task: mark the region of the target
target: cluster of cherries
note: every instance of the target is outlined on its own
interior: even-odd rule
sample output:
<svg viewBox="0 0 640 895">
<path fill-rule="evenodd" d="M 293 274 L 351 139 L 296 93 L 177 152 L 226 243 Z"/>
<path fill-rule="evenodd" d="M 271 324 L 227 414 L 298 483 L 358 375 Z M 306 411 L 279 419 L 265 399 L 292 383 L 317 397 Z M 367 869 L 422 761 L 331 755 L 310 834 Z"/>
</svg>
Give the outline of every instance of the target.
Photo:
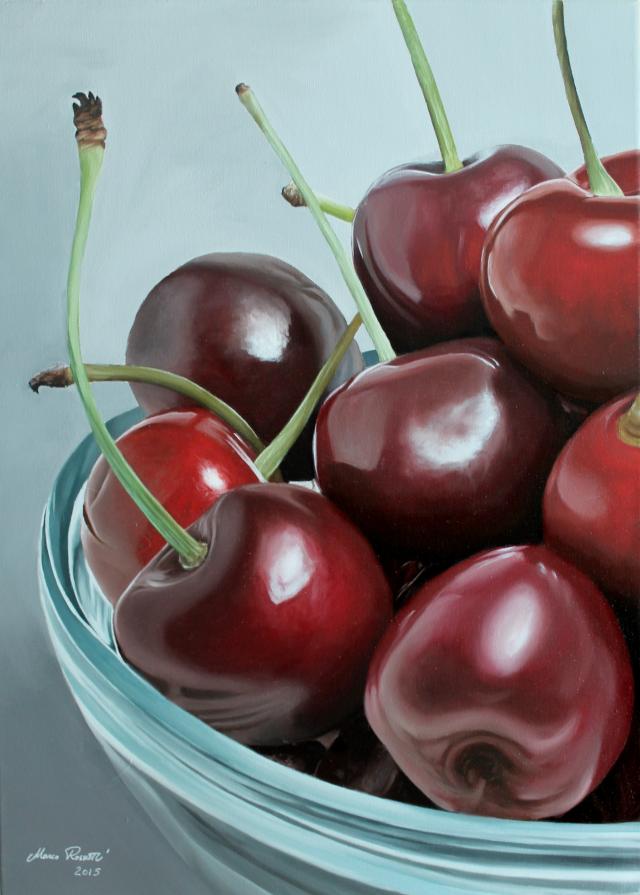
<svg viewBox="0 0 640 895">
<path fill-rule="evenodd" d="M 640 745 L 633 693 L 640 611 L 640 421 L 638 336 L 640 152 L 631 151 L 600 161 L 593 149 L 570 75 L 561 2 L 553 2 L 554 31 L 569 101 L 585 150 L 586 166 L 568 177 L 550 160 L 528 148 L 506 145 L 460 162 L 433 77 L 403 0 L 392 1 L 436 128 L 443 162 L 401 165 L 376 181 L 353 213 L 353 266 L 341 250 L 323 211 L 352 217 L 350 210 L 312 193 L 246 85 L 236 92 L 294 178 L 288 197 L 311 208 L 337 257 L 360 311 L 350 328 L 330 298 L 301 273 L 278 259 L 252 254 L 212 254 L 190 261 L 163 279 L 143 301 L 130 331 L 125 368 L 85 366 L 72 351 L 71 369 L 43 373 L 33 384 L 77 384 L 87 406 L 85 379 L 128 378 L 147 417 L 119 438 L 117 448 L 144 483 L 131 481 L 102 455 L 86 483 L 82 540 L 88 565 L 114 608 L 114 630 L 121 656 L 171 699 L 215 728 L 300 770 L 372 793 L 463 812 L 521 819 L 626 820 L 640 818 Z M 88 160 L 105 150 L 99 99 L 81 94 L 74 110 L 84 179 L 93 177 Z M 362 319 L 372 336 L 380 361 L 367 369 L 352 338 Z M 145 485 L 170 520 L 146 509 Z M 77 281 L 70 275 L 70 320 Z"/>
</svg>

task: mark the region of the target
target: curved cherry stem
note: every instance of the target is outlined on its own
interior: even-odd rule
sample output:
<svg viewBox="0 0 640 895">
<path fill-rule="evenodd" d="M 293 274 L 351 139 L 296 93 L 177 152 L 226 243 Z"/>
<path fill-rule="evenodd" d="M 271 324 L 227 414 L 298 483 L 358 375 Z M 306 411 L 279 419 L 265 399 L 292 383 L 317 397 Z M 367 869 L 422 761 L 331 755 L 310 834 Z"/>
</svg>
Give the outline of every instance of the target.
<svg viewBox="0 0 640 895">
<path fill-rule="evenodd" d="M 229 425 L 251 446 L 259 453 L 266 447 L 253 429 L 234 409 L 208 391 L 185 377 L 156 368 L 134 365 L 88 364 L 84 363 L 84 367 L 90 382 L 112 382 L 116 381 L 137 382 L 158 386 L 178 393 L 209 410 Z M 36 393 L 41 387 L 64 388 L 74 384 L 73 374 L 70 367 L 62 366 L 41 371 L 29 381 L 29 385 Z"/>
<path fill-rule="evenodd" d="M 346 222 L 352 222 L 355 216 L 355 208 L 335 201 L 325 196 L 314 191 L 317 200 L 320 207 L 324 213 Z M 290 181 L 286 186 L 282 188 L 281 195 L 292 207 L 306 207 L 306 203 L 300 192 L 294 182 Z"/>
<path fill-rule="evenodd" d="M 345 282 L 355 301 L 365 327 L 370 335 L 381 361 L 391 360 L 396 356 L 387 336 L 381 326 L 358 278 L 352 263 L 321 208 L 316 197 L 288 151 L 271 125 L 251 89 L 246 84 L 240 84 L 235 88 L 239 98 L 262 132 L 295 183 L 331 250 L 341 270 Z"/>
<path fill-rule="evenodd" d="M 557 57 L 559 62 L 568 103 L 581 144 L 591 192 L 599 196 L 624 196 L 623 192 L 606 170 L 599 158 L 592 140 L 577 91 L 572 71 L 566 37 L 563 0 L 553 0 L 552 13 L 552 20 Z"/>
<path fill-rule="evenodd" d="M 404 0 L 392 0 L 393 9 L 400 27 L 422 92 L 425 100 L 440 150 L 446 172 L 452 172 L 462 168 L 453 136 L 436 82 L 425 52 Z"/>
<path fill-rule="evenodd" d="M 255 465 L 265 478 L 270 479 L 278 468 L 293 445 L 297 440 L 311 417 L 318 402 L 336 373 L 337 369 L 354 338 L 362 322 L 360 315 L 356 314 L 338 342 L 333 352 L 320 370 L 305 397 L 283 429 L 262 453 L 256 458 Z"/>
<path fill-rule="evenodd" d="M 91 94 L 75 94 L 78 104 L 73 106 L 81 176 L 79 201 L 67 282 L 67 335 L 71 371 L 96 441 L 117 478 L 135 503 L 163 537 L 177 552 L 184 567 L 191 568 L 200 564 L 206 555 L 207 546 L 195 539 L 180 526 L 146 487 L 122 455 L 99 413 L 83 363 L 80 344 L 80 287 L 81 271 L 88 234 L 95 191 L 103 161 L 106 132 L 102 120 L 102 105 L 100 99 Z"/>
<path fill-rule="evenodd" d="M 638 394 L 628 411 L 620 417 L 618 424 L 618 436 L 626 443 L 636 447 L 640 447 L 640 394 Z"/>
</svg>

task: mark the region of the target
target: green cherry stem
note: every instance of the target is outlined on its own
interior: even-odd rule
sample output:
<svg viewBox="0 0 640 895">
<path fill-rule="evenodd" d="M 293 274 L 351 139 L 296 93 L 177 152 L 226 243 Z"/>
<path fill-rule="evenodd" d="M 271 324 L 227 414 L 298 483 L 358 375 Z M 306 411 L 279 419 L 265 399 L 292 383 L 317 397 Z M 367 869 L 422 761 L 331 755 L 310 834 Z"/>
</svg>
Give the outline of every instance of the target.
<svg viewBox="0 0 640 895">
<path fill-rule="evenodd" d="M 640 447 L 640 394 L 639 392 L 628 411 L 620 417 L 618 424 L 618 435 L 624 442 L 635 447 Z"/>
<path fill-rule="evenodd" d="M 185 377 L 156 368 L 135 365 L 91 364 L 83 364 L 90 382 L 111 382 L 118 381 L 137 382 L 159 386 L 176 392 L 209 410 L 232 427 L 241 437 L 259 453 L 266 447 L 253 429 L 234 409 L 208 391 Z M 38 392 L 40 387 L 64 388 L 74 384 L 73 374 L 70 367 L 61 366 L 41 371 L 28 382 L 33 391 Z"/>
<path fill-rule="evenodd" d="M 591 191 L 594 195 L 603 196 L 623 196 L 623 192 L 606 170 L 599 158 L 594 146 L 586 121 L 573 76 L 568 49 L 565 29 L 563 0 L 553 0 L 552 13 L 552 20 L 557 56 L 561 71 L 568 103 L 581 144 Z"/>
<path fill-rule="evenodd" d="M 80 289 L 81 271 L 88 234 L 95 191 L 103 161 L 106 133 L 102 119 L 102 105 L 100 99 L 90 94 L 75 94 L 78 104 L 73 106 L 81 176 L 79 201 L 67 282 L 67 335 L 71 371 L 96 441 L 116 476 L 129 495 L 162 536 L 177 552 L 184 567 L 191 568 L 200 564 L 206 555 L 207 546 L 195 539 L 177 523 L 141 481 L 122 455 L 100 415 L 94 399 L 82 359 L 80 343 Z"/>
<path fill-rule="evenodd" d="M 331 250 L 341 270 L 344 280 L 354 299 L 363 322 L 375 346 L 380 361 L 392 360 L 396 355 L 376 316 L 345 250 L 324 214 L 313 192 L 288 151 L 271 125 L 251 89 L 246 84 L 240 84 L 235 88 L 239 98 L 262 132 L 295 183 Z"/>
<path fill-rule="evenodd" d="M 317 200 L 320 207 L 324 213 L 346 222 L 352 222 L 355 216 L 355 209 L 348 205 L 339 203 L 325 196 L 314 191 Z M 281 191 L 282 197 L 293 207 L 306 207 L 306 203 L 294 182 L 290 181 Z"/>
<path fill-rule="evenodd" d="M 434 76 L 421 42 L 404 0 L 392 0 L 393 9 L 404 38 L 419 84 L 425 100 L 444 164 L 445 172 L 455 172 L 463 167 L 458 155 L 454 139 Z"/>
<path fill-rule="evenodd" d="M 326 390 L 334 376 L 340 363 L 353 340 L 362 322 L 360 314 L 356 314 L 336 345 L 333 352 L 318 373 L 305 397 L 283 429 L 262 453 L 256 458 L 255 465 L 265 478 L 269 479 L 276 471 L 289 451 L 304 429 L 322 395 Z"/>
</svg>

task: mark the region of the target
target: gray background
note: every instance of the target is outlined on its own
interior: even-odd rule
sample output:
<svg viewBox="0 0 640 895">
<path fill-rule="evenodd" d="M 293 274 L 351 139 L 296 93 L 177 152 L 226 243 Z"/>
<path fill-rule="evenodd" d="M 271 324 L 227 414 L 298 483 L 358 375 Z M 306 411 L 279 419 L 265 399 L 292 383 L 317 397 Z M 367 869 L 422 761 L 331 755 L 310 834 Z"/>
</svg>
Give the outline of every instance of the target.
<svg viewBox="0 0 640 895">
<path fill-rule="evenodd" d="M 0 144 L 0 215 L 2 411 L 2 725 L 2 871 L 5 895 L 66 895 L 79 889 L 109 895 L 207 891 L 177 858 L 126 791 L 84 724 L 62 680 L 45 633 L 37 596 L 35 550 L 40 513 L 56 471 L 88 428 L 73 392 L 31 395 L 25 383 L 34 372 L 65 358 L 64 285 L 77 196 L 78 173 L 70 110 L 71 93 L 91 89 L 103 96 L 109 141 L 84 272 L 84 351 L 86 360 L 119 362 L 136 308 L 154 282 L 188 258 L 213 250 L 250 250 L 280 255 L 322 285 L 349 315 L 350 302 L 336 268 L 309 215 L 287 208 L 277 194 L 287 178 L 232 90 L 240 79 L 250 83 L 316 189 L 355 205 L 372 179 L 394 164 L 421 156 L 437 157 L 437 148 L 390 5 L 386 0 L 91 0 L 4 0 L 0 5 L 0 56 L 3 111 Z M 548 0 L 413 0 L 411 7 L 435 71 L 461 155 L 502 141 L 531 145 L 571 170 L 581 159 L 555 60 Z M 602 155 L 638 145 L 636 109 L 638 5 L 632 0 L 575 0 L 567 3 L 567 26 L 577 82 L 597 146 Z M 58 852 L 71 843 L 110 852 L 99 880 L 74 879 L 68 867 L 24 860 L 39 846 Z M 101 408 L 108 417 L 134 404 L 126 385 L 104 385 L 98 388 Z M 347 243 L 348 227 L 337 224 Z"/>
</svg>

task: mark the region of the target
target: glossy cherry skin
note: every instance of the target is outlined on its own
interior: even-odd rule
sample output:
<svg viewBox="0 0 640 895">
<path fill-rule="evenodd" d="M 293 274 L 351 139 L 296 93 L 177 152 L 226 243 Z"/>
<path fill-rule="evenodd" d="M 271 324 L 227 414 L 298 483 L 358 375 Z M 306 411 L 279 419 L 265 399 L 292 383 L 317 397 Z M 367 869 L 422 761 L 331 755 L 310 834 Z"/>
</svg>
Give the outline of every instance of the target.
<svg viewBox="0 0 640 895">
<path fill-rule="evenodd" d="M 274 257 L 247 253 L 216 253 L 197 258 L 179 267 L 154 287 L 141 305 L 129 335 L 126 357 L 128 363 L 162 368 L 191 379 L 231 405 L 251 425 L 266 444 L 285 426 L 346 327 L 344 318 L 328 295 L 298 270 Z M 313 429 L 312 421 L 282 465 L 287 478 L 307 479 L 313 476 L 311 444 Z M 183 396 L 155 386 L 137 383 L 131 385 L 137 400 L 148 414 L 185 405 Z M 359 347 L 352 343 L 332 383 L 332 389 L 363 367 Z"/>
<path fill-rule="evenodd" d="M 629 737 L 620 756 L 601 784 L 578 805 L 559 819 L 563 821 L 582 823 L 614 823 L 640 821 L 640 708 L 636 697 L 636 707 Z"/>
<path fill-rule="evenodd" d="M 605 776 L 622 751 L 629 733 L 633 702 L 633 678 L 624 639 L 611 608 L 597 587 L 582 573 L 544 546 L 507 547 L 479 554 L 455 566 L 423 587 L 396 617 L 374 654 L 367 682 L 365 708 L 369 723 L 406 775 L 435 803 L 450 810 L 515 819 L 536 819 L 561 814 L 580 802 Z"/>
<path fill-rule="evenodd" d="M 367 369 L 334 392 L 322 406 L 316 426 L 315 445 L 317 479 L 323 493 L 340 505 L 372 541 L 381 554 L 428 560 L 462 557 L 484 547 L 511 541 L 517 532 L 538 525 L 540 500 L 548 472 L 563 441 L 563 426 L 555 399 L 536 385 L 509 357 L 504 347 L 495 340 L 477 338 L 444 343 Z"/>
<path fill-rule="evenodd" d="M 496 220 L 487 234 L 482 257 L 481 288 L 485 310 L 493 327 L 517 359 L 560 392 L 579 400 L 602 402 L 634 386 L 638 379 L 639 361 L 638 343 L 640 270 L 637 259 L 640 250 L 639 201 L 636 197 L 598 198 L 567 179 L 536 185 L 511 204 Z"/>
<path fill-rule="evenodd" d="M 601 159 L 605 168 L 626 196 L 640 196 L 640 150 L 633 149 L 623 152 L 614 154 Z M 586 190 L 590 188 L 586 167 L 582 166 L 568 176 Z"/>
<path fill-rule="evenodd" d="M 607 592 L 611 592 L 629 601 L 640 616 L 640 447 L 625 442 L 619 435 L 618 428 L 621 418 L 631 406 L 634 395 L 630 394 L 613 400 L 590 415 L 562 450 L 554 464 L 545 489 L 543 506 L 544 538 L 546 543 L 593 578 Z"/>
<path fill-rule="evenodd" d="M 488 328 L 481 305 L 478 288 L 482 244 L 488 227 L 495 216 L 514 198 L 533 185 L 545 180 L 562 176 L 563 170 L 537 151 L 507 144 L 473 156 L 465 161 L 459 171 L 444 174 L 442 163 L 417 163 L 399 166 L 386 173 L 372 185 L 358 207 L 353 226 L 353 252 L 356 269 L 385 331 L 397 351 L 409 351 L 450 339 L 487 332 Z"/>
<path fill-rule="evenodd" d="M 369 544 L 345 516 L 323 496 L 299 485 L 265 484 L 242 486 L 223 495 L 189 530 L 209 547 L 207 557 L 197 569 L 184 571 L 174 550 L 165 548 L 140 573 L 117 604 L 114 619 L 116 639 L 124 657 L 167 696 L 220 731 L 244 743 L 267 746 L 310 739 L 338 726 L 361 702 L 370 657 L 391 616 L 392 593 Z"/>
<path fill-rule="evenodd" d="M 255 453 L 232 428 L 204 408 L 192 407 L 151 416 L 129 429 L 117 441 L 120 450 L 153 494 L 181 525 L 189 526 L 226 491 L 236 486 L 260 481 L 260 476 L 253 464 Z M 101 454 L 90 475 L 85 492 L 81 538 L 86 560 L 101 589 L 111 602 L 115 603 L 136 575 L 166 543 L 127 494 Z"/>
</svg>

